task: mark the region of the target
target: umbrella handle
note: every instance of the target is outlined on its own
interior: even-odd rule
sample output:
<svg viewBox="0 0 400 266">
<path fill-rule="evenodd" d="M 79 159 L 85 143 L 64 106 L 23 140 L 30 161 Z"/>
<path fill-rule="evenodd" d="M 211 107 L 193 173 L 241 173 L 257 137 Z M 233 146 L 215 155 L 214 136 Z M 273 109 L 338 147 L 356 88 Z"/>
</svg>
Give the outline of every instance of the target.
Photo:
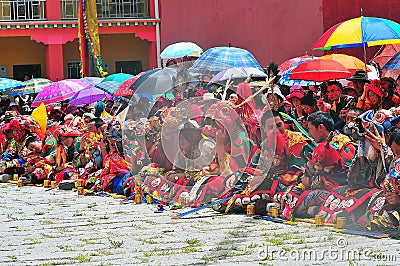
<svg viewBox="0 0 400 266">
<path fill-rule="evenodd" d="M 272 83 L 276 76 L 273 77 L 267 81 L 265 85 L 259 90 L 252 95 L 250 96 L 241 103 L 238 105 L 234 107 L 237 108 L 238 108 L 242 106 L 250 101 L 256 96 L 267 88 L 268 88 L 271 83 Z"/>
<path fill-rule="evenodd" d="M 222 100 L 225 100 L 226 98 L 227 91 L 228 89 L 232 84 L 231 85 L 231 80 L 233 75 L 232 74 L 228 80 L 227 80 L 224 90 L 222 97 Z"/>
<path fill-rule="evenodd" d="M 247 83 L 249 83 L 253 75 L 251 74 L 249 74 L 245 81 Z"/>
</svg>

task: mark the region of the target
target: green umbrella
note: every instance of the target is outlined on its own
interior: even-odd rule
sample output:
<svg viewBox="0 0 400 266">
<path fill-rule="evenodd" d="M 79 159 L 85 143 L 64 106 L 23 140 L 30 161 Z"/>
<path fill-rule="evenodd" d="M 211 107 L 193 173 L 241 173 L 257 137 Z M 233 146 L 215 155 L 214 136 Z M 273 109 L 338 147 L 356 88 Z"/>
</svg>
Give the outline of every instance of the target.
<svg viewBox="0 0 400 266">
<path fill-rule="evenodd" d="M 134 75 L 123 73 L 116 73 L 118 74 L 113 74 L 106 77 L 102 82 L 110 81 L 114 81 L 120 83 L 122 83 L 127 80 L 133 77 L 134 77 Z"/>
</svg>

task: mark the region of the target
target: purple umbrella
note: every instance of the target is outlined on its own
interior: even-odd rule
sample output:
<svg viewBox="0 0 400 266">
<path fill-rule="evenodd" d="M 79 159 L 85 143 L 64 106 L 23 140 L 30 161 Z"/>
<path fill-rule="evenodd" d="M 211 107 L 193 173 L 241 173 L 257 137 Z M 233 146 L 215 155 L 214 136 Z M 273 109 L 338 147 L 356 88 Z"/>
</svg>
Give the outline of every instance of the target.
<svg viewBox="0 0 400 266">
<path fill-rule="evenodd" d="M 90 104 L 95 102 L 102 101 L 106 96 L 106 99 L 110 99 L 113 97 L 112 96 L 105 92 L 93 86 L 90 86 L 76 93 L 72 98 L 69 103 L 71 105 L 76 106 L 84 104 Z"/>
<path fill-rule="evenodd" d="M 229 78 L 236 79 L 241 79 L 239 78 L 246 79 L 250 74 L 254 77 L 267 77 L 267 75 L 262 71 L 257 68 L 249 67 L 233 67 L 235 68 L 231 68 L 224 70 L 223 70 L 214 76 L 210 81 L 210 83 L 214 83 L 228 80 Z"/>
</svg>

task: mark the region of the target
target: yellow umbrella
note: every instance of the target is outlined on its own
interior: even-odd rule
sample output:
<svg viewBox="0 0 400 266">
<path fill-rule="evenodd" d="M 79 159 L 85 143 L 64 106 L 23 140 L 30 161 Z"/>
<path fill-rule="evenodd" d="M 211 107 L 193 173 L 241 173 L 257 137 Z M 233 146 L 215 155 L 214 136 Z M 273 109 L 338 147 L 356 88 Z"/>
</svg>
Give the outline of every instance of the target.
<svg viewBox="0 0 400 266">
<path fill-rule="evenodd" d="M 353 75 L 356 70 L 364 70 L 365 66 L 364 62 L 357 58 L 356 57 L 344 54 L 328 54 L 330 55 L 325 55 L 320 57 L 320 59 L 325 60 L 331 60 L 339 62 L 341 64 L 350 71 Z M 371 69 L 367 67 L 367 71 L 370 73 Z"/>
<path fill-rule="evenodd" d="M 48 120 L 47 115 L 47 110 L 45 105 L 43 104 L 45 103 L 42 103 L 32 112 L 31 117 L 34 118 L 39 125 L 40 127 L 38 134 L 41 139 L 44 139 L 46 133 L 47 121 Z"/>
</svg>

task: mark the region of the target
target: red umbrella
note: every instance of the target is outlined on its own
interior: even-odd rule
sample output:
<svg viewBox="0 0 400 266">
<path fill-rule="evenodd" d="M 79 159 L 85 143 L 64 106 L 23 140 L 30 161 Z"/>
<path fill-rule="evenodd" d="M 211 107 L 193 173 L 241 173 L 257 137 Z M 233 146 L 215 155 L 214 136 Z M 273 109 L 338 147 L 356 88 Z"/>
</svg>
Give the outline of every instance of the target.
<svg viewBox="0 0 400 266">
<path fill-rule="evenodd" d="M 123 82 L 118 88 L 114 94 L 114 96 L 118 97 L 125 96 L 131 96 L 135 93 L 134 92 L 131 88 L 130 90 L 131 85 L 145 72 L 142 72 L 131 78 Z"/>
<path fill-rule="evenodd" d="M 347 78 L 351 76 L 351 72 L 345 67 L 341 64 L 332 60 L 328 60 L 316 59 L 314 60 L 307 60 L 301 63 L 296 67 L 289 73 L 290 79 L 297 80 L 309 80 L 319 82 L 330 80 L 339 79 L 343 79 Z"/>
<path fill-rule="evenodd" d="M 387 44 L 384 49 L 381 50 L 378 55 L 375 56 L 372 60 L 377 63 L 378 63 L 380 68 L 383 68 L 389 61 L 393 57 L 398 53 L 400 52 L 400 44 Z M 391 77 L 395 79 L 397 78 L 400 73 L 400 70 L 396 69 L 394 70 L 382 70 L 382 72 L 381 76 L 384 77 Z"/>
<path fill-rule="evenodd" d="M 279 73 L 283 73 L 285 72 L 290 68 L 296 63 L 301 61 L 305 59 L 314 58 L 314 57 L 309 55 L 305 55 L 303 56 L 295 57 L 287 60 L 283 62 L 283 63 L 279 65 L 278 70 L 281 72 Z"/>
<path fill-rule="evenodd" d="M 400 44 L 387 44 L 384 49 L 382 49 L 380 53 L 373 58 L 373 62 L 374 61 L 379 64 L 380 68 L 384 68 L 382 67 L 394 56 L 399 52 L 400 52 Z"/>
</svg>

